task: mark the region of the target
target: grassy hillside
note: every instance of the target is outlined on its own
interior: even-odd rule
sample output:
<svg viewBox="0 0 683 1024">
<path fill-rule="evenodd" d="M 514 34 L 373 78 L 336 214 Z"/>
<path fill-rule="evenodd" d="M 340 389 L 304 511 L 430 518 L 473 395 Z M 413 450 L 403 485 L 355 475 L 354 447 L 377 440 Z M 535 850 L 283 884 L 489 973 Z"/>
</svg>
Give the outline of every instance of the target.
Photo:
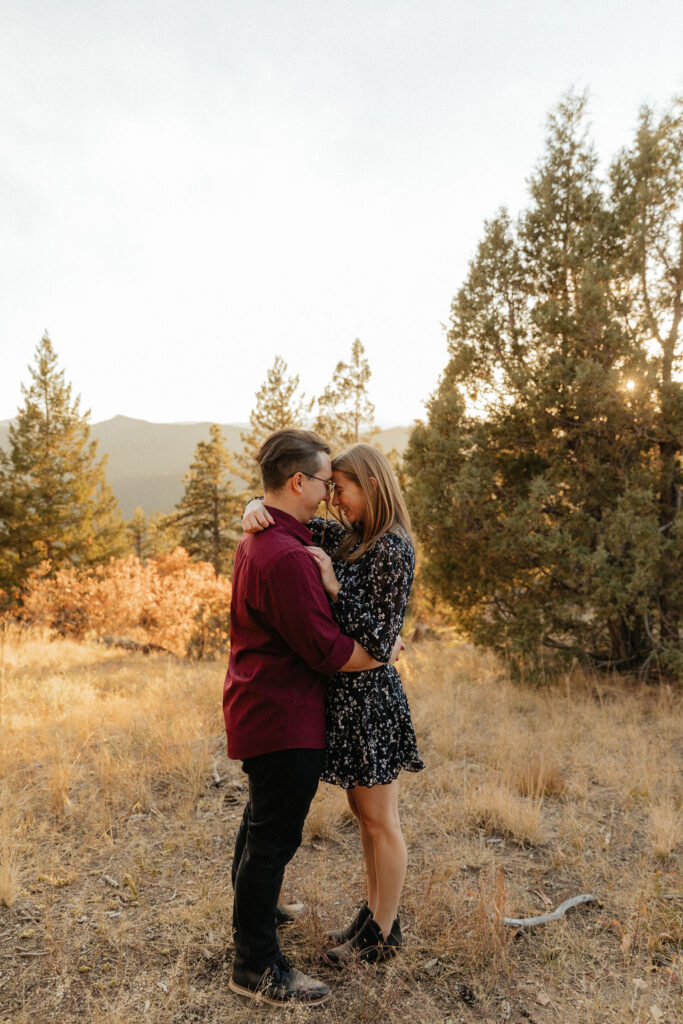
<svg viewBox="0 0 683 1024">
<path fill-rule="evenodd" d="M 323 926 L 344 924 L 362 895 L 359 843 L 341 791 L 323 784 L 308 820 L 304 844 L 287 871 L 283 898 L 304 904 L 303 914 L 282 942 L 301 967 L 330 981 L 334 999 L 314 1013 L 316 1021 L 409 1024 L 564 1021 L 573 1024 L 681 1021 L 683 901 L 675 854 L 681 839 L 681 700 L 670 689 L 620 686 L 570 673 L 555 690 L 513 686 L 497 662 L 460 643 L 416 644 L 401 663 L 426 771 L 402 777 L 402 815 L 411 861 L 402 909 L 406 943 L 404 954 L 389 966 L 336 973 L 318 962 Z M 136 655 L 11 632 L 0 652 L 2 735 L 0 760 L 0 1023 L 96 1021 L 103 1024 L 273 1021 L 278 1011 L 251 1006 L 226 990 L 231 957 L 229 870 L 232 844 L 246 794 L 239 765 L 226 761 L 220 707 L 223 665 Z M 578 908 L 559 921 L 524 934 L 502 924 L 501 917 L 540 913 L 579 893 L 593 893 L 599 902 Z M 288 1020 L 312 1020 L 311 1011 L 292 1010 Z"/>
<path fill-rule="evenodd" d="M 117 416 L 112 419 L 92 424 L 91 436 L 98 441 L 99 453 L 108 457 L 107 477 L 120 503 L 124 516 L 128 518 L 139 504 L 148 514 L 158 511 L 169 512 L 181 498 L 183 491 L 183 478 L 193 458 L 197 443 L 202 440 L 208 440 L 210 423 L 155 423 L 123 416 Z M 386 452 L 394 448 L 401 452 L 405 448 L 410 431 L 410 427 L 395 427 L 377 432 L 376 441 Z M 241 435 L 246 427 L 233 424 L 222 424 L 221 428 L 229 449 L 238 452 L 242 450 Z M 7 447 L 9 420 L 0 423 L 0 447 Z M 244 482 L 236 478 L 236 485 L 241 488 Z"/>
</svg>

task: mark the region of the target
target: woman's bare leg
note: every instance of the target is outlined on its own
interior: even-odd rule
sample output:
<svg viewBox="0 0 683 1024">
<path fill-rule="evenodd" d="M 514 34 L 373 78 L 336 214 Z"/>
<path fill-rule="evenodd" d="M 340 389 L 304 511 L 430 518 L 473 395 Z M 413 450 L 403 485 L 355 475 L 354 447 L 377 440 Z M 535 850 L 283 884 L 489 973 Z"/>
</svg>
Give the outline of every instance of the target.
<svg viewBox="0 0 683 1024">
<path fill-rule="evenodd" d="M 367 882 L 367 899 L 368 905 L 374 916 L 377 903 L 377 883 L 374 856 L 374 847 L 370 836 L 365 828 L 360 814 L 355 796 L 356 788 L 346 791 L 350 809 L 358 821 Z"/>
<path fill-rule="evenodd" d="M 372 849 L 372 861 L 374 869 L 376 892 L 373 903 L 369 903 L 373 915 L 383 934 L 387 938 L 396 917 L 407 866 L 407 851 L 400 824 L 398 805 L 398 780 L 388 784 L 369 787 L 356 786 L 353 791 L 355 806 L 351 808 L 359 817 L 362 843 L 364 833 Z M 365 857 L 365 842 L 363 848 Z"/>
</svg>

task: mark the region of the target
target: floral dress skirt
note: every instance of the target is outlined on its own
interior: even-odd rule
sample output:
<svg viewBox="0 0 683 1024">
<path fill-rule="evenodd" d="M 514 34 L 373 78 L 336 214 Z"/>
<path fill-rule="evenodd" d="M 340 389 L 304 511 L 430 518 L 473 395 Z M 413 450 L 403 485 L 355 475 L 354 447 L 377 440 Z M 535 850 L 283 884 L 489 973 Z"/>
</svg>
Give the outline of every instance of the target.
<svg viewBox="0 0 683 1024">
<path fill-rule="evenodd" d="M 326 707 L 327 715 L 327 748 L 322 780 L 349 789 L 358 784 L 367 787 L 388 783 L 396 779 L 402 769 L 413 772 L 421 771 L 425 767 L 419 755 L 407 699 L 396 669 L 386 666 L 360 673 L 337 673 L 328 684 Z"/>
</svg>

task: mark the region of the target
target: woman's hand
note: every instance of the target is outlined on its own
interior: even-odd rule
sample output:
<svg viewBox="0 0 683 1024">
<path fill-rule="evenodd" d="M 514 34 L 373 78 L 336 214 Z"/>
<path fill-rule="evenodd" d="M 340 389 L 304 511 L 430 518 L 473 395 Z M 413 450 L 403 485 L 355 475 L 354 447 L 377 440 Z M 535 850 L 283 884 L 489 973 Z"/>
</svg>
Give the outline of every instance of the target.
<svg viewBox="0 0 683 1024">
<path fill-rule="evenodd" d="M 331 560 L 328 554 L 320 547 L 311 546 L 304 548 L 316 562 L 319 569 L 324 590 L 334 602 L 337 598 L 340 587 L 339 581 L 337 580 Z"/>
<path fill-rule="evenodd" d="M 243 514 L 242 521 L 243 531 L 250 534 L 258 533 L 274 524 L 274 520 L 261 499 L 255 497 L 246 506 Z"/>
<path fill-rule="evenodd" d="M 399 659 L 400 655 L 406 648 L 401 636 L 399 635 L 396 640 L 390 656 L 388 664 L 395 664 Z"/>
</svg>

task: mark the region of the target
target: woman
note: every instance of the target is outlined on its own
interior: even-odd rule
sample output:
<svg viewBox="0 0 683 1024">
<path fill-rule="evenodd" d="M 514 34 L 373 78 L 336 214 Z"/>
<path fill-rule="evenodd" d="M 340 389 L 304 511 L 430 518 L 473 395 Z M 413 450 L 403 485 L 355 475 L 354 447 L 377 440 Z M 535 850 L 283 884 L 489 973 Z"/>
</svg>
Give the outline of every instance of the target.
<svg viewBox="0 0 683 1024">
<path fill-rule="evenodd" d="M 326 960 L 339 965 L 356 956 L 370 963 L 393 957 L 402 942 L 398 905 L 406 871 L 407 855 L 398 813 L 398 776 L 401 770 L 418 771 L 422 769 L 406 697 L 394 665 L 384 664 L 380 668 L 353 674 L 339 673 L 330 680 L 327 692 L 327 755 L 322 780 L 344 787 L 351 811 L 358 820 L 367 880 L 367 899 L 352 922 L 343 930 L 330 933 Z M 378 660 L 387 662 L 401 628 L 413 579 L 414 557 L 408 512 L 387 458 L 369 444 L 356 444 L 332 460 L 334 487 L 332 502 L 339 521 L 317 517 L 308 524 L 316 546 L 307 549 L 319 566 L 323 585 L 332 603 L 333 615 L 340 626 Z M 245 511 L 244 528 L 251 533 L 263 528 L 269 521 L 265 506 L 251 502 Z"/>
</svg>

